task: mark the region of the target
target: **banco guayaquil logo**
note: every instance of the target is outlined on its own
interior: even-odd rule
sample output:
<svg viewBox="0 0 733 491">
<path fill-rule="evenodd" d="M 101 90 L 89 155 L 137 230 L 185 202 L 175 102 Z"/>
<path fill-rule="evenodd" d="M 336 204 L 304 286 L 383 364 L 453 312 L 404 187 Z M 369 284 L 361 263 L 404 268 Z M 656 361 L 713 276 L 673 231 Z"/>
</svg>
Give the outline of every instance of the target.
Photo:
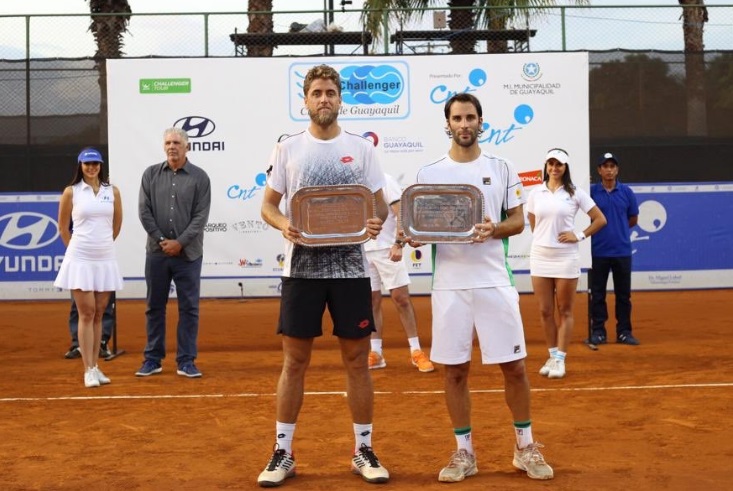
<svg viewBox="0 0 733 491">
<path fill-rule="evenodd" d="M 532 122 L 535 118 L 534 108 L 528 104 L 520 104 L 514 108 L 511 115 L 491 114 L 487 111 L 488 107 L 484 107 L 483 116 L 482 134 L 479 138 L 479 143 L 484 144 L 491 143 L 498 146 L 509 142 L 520 135 L 521 130 Z M 441 76 L 436 73 L 435 78 L 442 81 L 429 90 L 430 103 L 443 106 L 453 95 L 460 93 L 475 93 L 489 81 L 489 75 L 483 68 L 474 68 L 469 71 L 467 76 L 460 75 Z M 450 79 L 450 84 L 444 81 Z"/>
<path fill-rule="evenodd" d="M 351 62 L 334 62 L 328 64 L 338 71 L 341 79 L 341 88 L 342 104 L 339 115 L 340 120 L 360 120 L 405 119 L 410 114 L 409 66 L 404 62 L 381 62 L 373 64 L 355 64 Z M 308 63 L 294 63 L 289 69 L 290 105 L 291 119 L 298 121 L 307 121 L 309 117 L 304 105 L 303 81 L 312 64 Z"/>
</svg>

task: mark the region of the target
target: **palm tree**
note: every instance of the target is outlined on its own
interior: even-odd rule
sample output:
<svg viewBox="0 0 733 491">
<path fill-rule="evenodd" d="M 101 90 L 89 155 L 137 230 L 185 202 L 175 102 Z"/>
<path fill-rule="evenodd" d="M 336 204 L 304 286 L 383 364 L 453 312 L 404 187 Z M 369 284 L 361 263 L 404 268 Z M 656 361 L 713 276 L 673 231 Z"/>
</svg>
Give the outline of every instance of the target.
<svg viewBox="0 0 733 491">
<path fill-rule="evenodd" d="M 708 21 L 708 13 L 703 0 L 678 0 L 682 7 L 683 30 L 684 40 L 687 104 L 687 136 L 706 136 L 708 132 L 707 125 L 706 96 L 705 91 L 705 68 L 703 35 L 704 29 L 704 23 Z"/>
<path fill-rule="evenodd" d="M 124 54 L 122 50 L 123 44 L 123 36 L 127 31 L 127 27 L 130 19 L 131 9 L 127 0 L 89 0 L 91 16 L 92 20 L 89 29 L 93 34 L 97 47 L 94 57 L 99 75 L 98 81 L 100 89 L 100 143 L 107 144 L 107 115 L 108 111 L 107 100 L 107 83 L 106 60 L 110 58 L 119 58 Z M 108 15 L 102 16 L 94 14 L 110 14 L 117 13 L 124 14 L 112 16 Z"/>
<path fill-rule="evenodd" d="M 248 22 L 247 33 L 272 33 L 274 24 L 272 14 L 273 0 L 249 0 L 248 5 Z M 247 46 L 247 56 L 258 57 L 272 57 L 274 46 L 257 45 Z M 251 12 L 268 12 L 256 14 Z"/>
<path fill-rule="evenodd" d="M 556 0 L 449 0 L 445 2 L 438 0 L 365 0 L 364 8 L 369 10 L 362 15 L 368 30 L 377 38 L 386 26 L 381 10 L 394 9 L 409 9 L 397 12 L 400 23 L 421 18 L 425 13 L 425 9 L 446 4 L 450 10 L 448 25 L 452 31 L 474 29 L 478 26 L 492 30 L 505 30 L 511 21 L 518 17 L 523 18 L 527 15 L 539 15 L 549 12 L 549 8 L 557 6 Z M 455 54 L 475 53 L 475 42 L 457 37 L 450 40 L 451 51 Z M 489 41 L 488 52 L 507 52 L 507 41 Z M 589 5 L 591 0 L 576 0 L 575 5 Z"/>
</svg>

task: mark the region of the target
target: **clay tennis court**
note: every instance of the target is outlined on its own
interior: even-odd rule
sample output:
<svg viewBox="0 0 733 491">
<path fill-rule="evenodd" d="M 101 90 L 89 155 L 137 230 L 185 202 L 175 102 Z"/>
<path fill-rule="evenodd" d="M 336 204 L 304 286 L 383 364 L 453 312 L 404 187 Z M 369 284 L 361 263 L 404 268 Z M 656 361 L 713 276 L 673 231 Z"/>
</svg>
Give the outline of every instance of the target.
<svg viewBox="0 0 733 491">
<path fill-rule="evenodd" d="M 456 446 L 442 395 L 442 367 L 430 374 L 421 374 L 408 363 L 406 343 L 390 300 L 385 299 L 385 352 L 388 368 L 372 372 L 375 389 L 375 450 L 393 478 L 379 489 L 405 490 L 458 489 L 655 490 L 730 490 L 733 449 L 733 290 L 671 292 L 638 292 L 633 295 L 635 332 L 643 344 L 637 347 L 609 344 L 594 353 L 582 344 L 586 327 L 585 295 L 578 294 L 575 318 L 579 325 L 568 359 L 568 377 L 551 381 L 536 374 L 546 355 L 533 296 L 521 295 L 529 353 L 528 364 L 533 391 L 533 430 L 556 474 L 554 481 L 533 481 L 511 466 L 514 437 L 498 368 L 473 365 L 472 376 L 474 438 L 480 474 L 457 484 L 438 483 L 437 474 Z M 169 319 L 169 354 L 161 375 L 137 379 L 144 341 L 144 302 L 123 300 L 118 303 L 119 346 L 128 353 L 101 365 L 113 384 L 92 390 L 83 387 L 81 361 L 62 358 L 70 342 L 67 328 L 68 302 L 3 302 L 0 323 L 0 490 L 140 489 L 175 490 L 255 489 L 257 476 L 269 458 L 274 440 L 274 392 L 281 364 L 280 339 L 274 334 L 278 299 L 202 301 L 199 366 L 205 377 L 191 381 L 175 374 L 175 301 Z M 282 489 L 323 490 L 374 489 L 348 471 L 354 436 L 343 392 L 345 385 L 336 339 L 329 335 L 317 340 L 306 382 L 306 395 L 294 442 L 299 475 L 283 484 Z M 430 348 L 430 318 L 429 297 L 414 297 L 423 346 Z"/>
</svg>

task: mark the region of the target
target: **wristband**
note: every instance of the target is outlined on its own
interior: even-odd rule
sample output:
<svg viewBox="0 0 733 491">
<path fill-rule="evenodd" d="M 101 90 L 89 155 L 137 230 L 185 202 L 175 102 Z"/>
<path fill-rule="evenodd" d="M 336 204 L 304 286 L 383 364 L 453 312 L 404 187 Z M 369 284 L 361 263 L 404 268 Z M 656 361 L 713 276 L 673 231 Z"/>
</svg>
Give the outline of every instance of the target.
<svg viewBox="0 0 733 491">
<path fill-rule="evenodd" d="M 576 239 L 577 237 L 578 242 L 582 241 L 586 239 L 586 235 L 581 231 L 576 231 L 575 233 Z"/>
</svg>

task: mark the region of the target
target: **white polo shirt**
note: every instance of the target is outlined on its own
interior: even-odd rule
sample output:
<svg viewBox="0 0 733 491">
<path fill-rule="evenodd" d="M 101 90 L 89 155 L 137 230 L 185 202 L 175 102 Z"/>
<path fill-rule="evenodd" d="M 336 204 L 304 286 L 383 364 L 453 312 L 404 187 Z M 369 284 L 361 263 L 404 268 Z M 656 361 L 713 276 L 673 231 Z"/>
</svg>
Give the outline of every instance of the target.
<svg viewBox="0 0 733 491">
<path fill-rule="evenodd" d="M 417 182 L 423 184 L 472 184 L 482 191 L 484 202 L 484 214 L 497 224 L 502 220 L 506 210 L 516 208 L 525 202 L 523 187 L 512 164 L 502 158 L 482 153 L 478 159 L 472 162 L 463 163 L 454 161 L 447 155 L 437 161 L 422 168 L 417 174 Z M 508 239 L 490 239 L 483 243 L 461 244 L 433 244 L 434 269 L 433 282 L 433 290 L 453 290 L 507 286 L 513 286 L 513 277 L 507 261 Z"/>
<path fill-rule="evenodd" d="M 547 182 L 536 187 L 530 192 L 527 203 L 527 211 L 535 216 L 535 224 L 533 232 L 533 243 L 541 246 L 555 248 L 578 248 L 577 243 L 562 243 L 558 241 L 558 235 L 562 232 L 575 230 L 575 217 L 579 209 L 587 213 L 596 205 L 588 193 L 580 188 L 576 187 L 573 197 L 562 187 L 553 192 L 547 188 Z"/>
</svg>

